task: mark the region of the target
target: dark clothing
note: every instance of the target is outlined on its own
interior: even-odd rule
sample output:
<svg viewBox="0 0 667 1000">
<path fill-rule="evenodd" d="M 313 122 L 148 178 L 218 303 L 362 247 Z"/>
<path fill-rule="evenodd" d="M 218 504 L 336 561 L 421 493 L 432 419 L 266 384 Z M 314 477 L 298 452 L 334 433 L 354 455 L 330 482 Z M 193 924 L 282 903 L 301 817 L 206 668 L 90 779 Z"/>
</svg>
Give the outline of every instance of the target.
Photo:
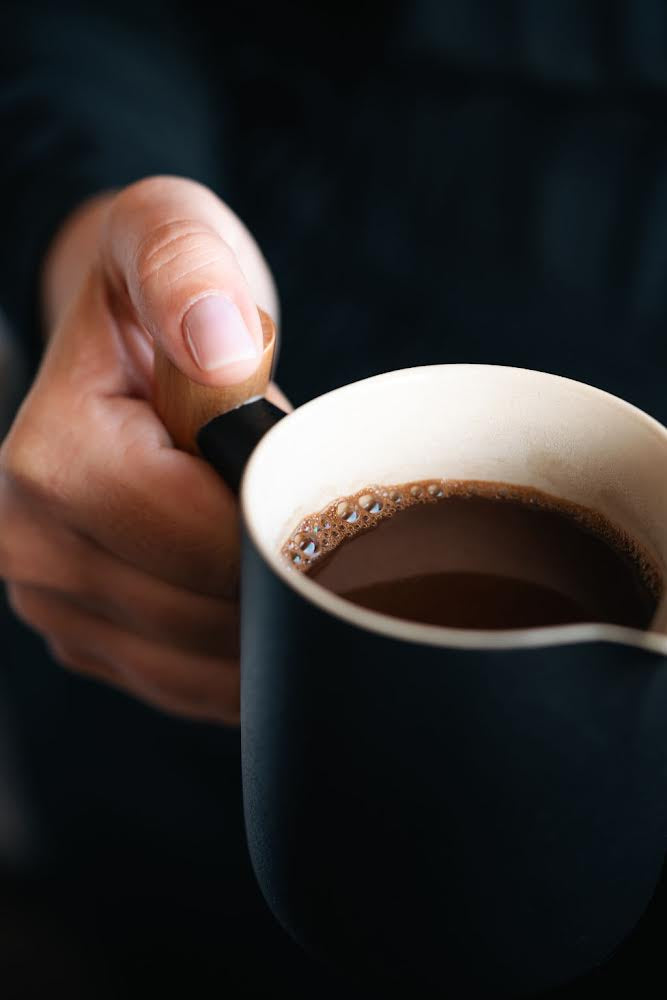
<svg viewBox="0 0 667 1000">
<path fill-rule="evenodd" d="M 433 362 L 491 362 L 541 369 L 581 379 L 625 397 L 667 423 L 667 281 L 667 5 L 656 1 L 418 0 L 412 3 L 322 4 L 114 4 L 92 9 L 70 4 L 4 3 L 0 36 L 0 103 L 2 230 L 0 242 L 0 306 L 38 363 L 37 276 L 44 251 L 57 226 L 84 197 L 156 172 L 201 179 L 224 198 L 253 231 L 276 276 L 283 312 L 279 382 L 296 404 L 341 384 L 384 370 Z M 243 846 L 237 733 L 168 719 L 113 692 L 56 671 L 37 641 L 7 619 L 5 663 L 45 861 L 54 878 L 72 878 L 78 905 L 126 919 L 128 911 L 167 933 L 186 913 L 198 932 L 190 943 L 194 965 L 214 942 L 219 948 L 210 967 L 224 989 L 225 975 L 242 990 L 268 976 L 318 977 L 273 927 L 256 892 Z M 654 946 L 649 931 L 610 964 L 607 981 L 632 983 Z"/>
<path fill-rule="evenodd" d="M 333 4 L 114 4 L 112 13 L 66 4 L 8 4 L 0 47 L 3 208 L 4 238 L 0 247 L 0 300 L 18 329 L 25 330 L 35 299 L 34 273 L 57 223 L 86 195 L 156 172 L 172 172 L 201 179 L 224 197 L 255 233 L 277 277 L 284 313 L 283 354 L 279 377 L 296 402 L 379 370 L 434 361 L 485 361 L 536 367 L 590 381 L 667 418 L 660 368 L 667 294 L 662 265 L 667 253 L 667 7 L 657 2 L 421 2 L 369 4 L 349 18 Z"/>
</svg>

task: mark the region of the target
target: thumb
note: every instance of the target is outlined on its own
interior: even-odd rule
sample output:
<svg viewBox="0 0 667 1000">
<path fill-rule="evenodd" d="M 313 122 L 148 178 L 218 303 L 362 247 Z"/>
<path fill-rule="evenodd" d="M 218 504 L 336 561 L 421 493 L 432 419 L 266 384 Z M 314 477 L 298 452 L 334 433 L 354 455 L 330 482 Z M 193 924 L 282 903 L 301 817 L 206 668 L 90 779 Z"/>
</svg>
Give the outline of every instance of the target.
<svg viewBox="0 0 667 1000">
<path fill-rule="evenodd" d="M 157 176 L 129 186 L 116 197 L 109 213 L 102 254 L 106 272 L 113 288 L 128 299 L 134 316 L 186 376 L 203 384 L 221 386 L 243 381 L 257 368 L 262 352 L 262 330 L 255 299 L 233 248 L 245 231 L 238 219 L 209 189 L 186 179 Z"/>
</svg>

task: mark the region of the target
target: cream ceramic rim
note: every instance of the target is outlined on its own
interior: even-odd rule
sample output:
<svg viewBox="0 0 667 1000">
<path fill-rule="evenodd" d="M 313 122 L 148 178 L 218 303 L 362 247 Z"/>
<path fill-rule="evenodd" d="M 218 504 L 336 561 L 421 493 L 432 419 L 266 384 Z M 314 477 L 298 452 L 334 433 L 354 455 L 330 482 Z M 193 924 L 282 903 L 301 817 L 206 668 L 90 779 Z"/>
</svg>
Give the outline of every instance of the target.
<svg viewBox="0 0 667 1000">
<path fill-rule="evenodd" d="M 398 387 L 415 375 L 428 379 L 444 372 L 456 378 L 483 376 L 489 378 L 517 377 L 544 386 L 546 379 L 553 387 L 585 394 L 592 403 L 605 404 L 658 441 L 665 457 L 665 479 L 667 483 L 667 428 L 635 406 L 605 391 L 561 376 L 525 369 L 502 366 L 457 364 L 426 366 L 392 371 L 352 383 L 315 398 L 298 408 L 272 428 L 257 445 L 245 469 L 240 490 L 240 500 L 243 519 L 248 534 L 267 565 L 285 584 L 311 604 L 343 622 L 369 632 L 414 644 L 465 649 L 508 650 L 600 641 L 629 645 L 667 656 L 667 585 L 654 623 L 660 622 L 661 631 L 641 631 L 625 627 L 592 623 L 516 630 L 488 631 L 467 630 L 427 625 L 400 619 L 365 609 L 336 595 L 289 567 L 280 553 L 278 545 L 270 544 L 258 531 L 255 514 L 257 503 L 254 491 L 261 484 L 262 466 L 271 451 L 291 430 L 296 421 L 317 421 L 319 412 L 334 405 L 344 410 L 359 394 L 377 387 Z M 346 489 L 325 497 L 323 502 L 352 491 Z M 281 539 L 288 537 L 288 525 Z M 291 526 L 299 520 L 296 514 Z M 666 570 L 664 557 L 661 569 Z"/>
</svg>

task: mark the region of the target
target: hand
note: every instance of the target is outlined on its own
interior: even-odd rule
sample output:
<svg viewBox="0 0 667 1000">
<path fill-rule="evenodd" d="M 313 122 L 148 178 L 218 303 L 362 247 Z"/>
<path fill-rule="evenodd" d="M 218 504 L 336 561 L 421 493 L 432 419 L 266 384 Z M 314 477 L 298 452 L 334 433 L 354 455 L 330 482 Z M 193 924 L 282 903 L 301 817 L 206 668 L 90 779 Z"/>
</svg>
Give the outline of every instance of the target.
<svg viewBox="0 0 667 1000">
<path fill-rule="evenodd" d="M 261 332 L 257 303 L 276 317 L 277 305 L 272 280 L 261 253 L 242 223 L 212 192 L 188 180 L 154 177 L 88 204 L 65 225 L 48 256 L 44 277 L 45 315 L 50 338 L 40 371 L 0 451 L 0 575 L 7 581 L 8 597 L 17 615 L 43 635 L 56 659 L 73 670 L 106 681 L 168 711 L 196 718 L 237 722 L 239 709 L 238 626 L 238 526 L 236 500 L 205 462 L 176 450 L 151 406 L 152 346 L 155 339 L 188 377 L 209 385 L 230 384 L 248 377 L 260 359 Z M 288 408 L 275 386 L 269 398 Z"/>
</svg>

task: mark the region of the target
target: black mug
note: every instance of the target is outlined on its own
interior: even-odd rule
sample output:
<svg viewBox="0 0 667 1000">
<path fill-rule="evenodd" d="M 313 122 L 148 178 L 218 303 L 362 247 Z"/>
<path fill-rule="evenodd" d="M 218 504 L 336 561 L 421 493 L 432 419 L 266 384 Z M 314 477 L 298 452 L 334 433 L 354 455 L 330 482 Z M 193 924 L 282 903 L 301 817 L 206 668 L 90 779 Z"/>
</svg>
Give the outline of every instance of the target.
<svg viewBox="0 0 667 1000">
<path fill-rule="evenodd" d="M 322 588 L 289 565 L 279 549 L 302 517 L 368 485 L 434 478 L 491 480 L 528 485 L 597 510 L 641 543 L 664 573 L 667 557 L 667 430 L 639 409 L 589 386 L 539 372 L 492 366 L 444 365 L 393 372 L 344 387 L 307 403 L 269 430 L 251 454 L 240 488 L 243 525 L 241 718 L 244 805 L 249 847 L 259 886 L 278 921 L 303 948 L 366 982 L 457 988 L 460 995 L 526 995 L 571 980 L 604 960 L 635 926 L 654 892 L 662 867 L 667 831 L 667 604 L 663 598 L 650 632 L 593 624 L 497 632 L 466 631 L 411 623 L 363 609 Z M 203 449 L 213 463 L 220 420 Z"/>
</svg>

